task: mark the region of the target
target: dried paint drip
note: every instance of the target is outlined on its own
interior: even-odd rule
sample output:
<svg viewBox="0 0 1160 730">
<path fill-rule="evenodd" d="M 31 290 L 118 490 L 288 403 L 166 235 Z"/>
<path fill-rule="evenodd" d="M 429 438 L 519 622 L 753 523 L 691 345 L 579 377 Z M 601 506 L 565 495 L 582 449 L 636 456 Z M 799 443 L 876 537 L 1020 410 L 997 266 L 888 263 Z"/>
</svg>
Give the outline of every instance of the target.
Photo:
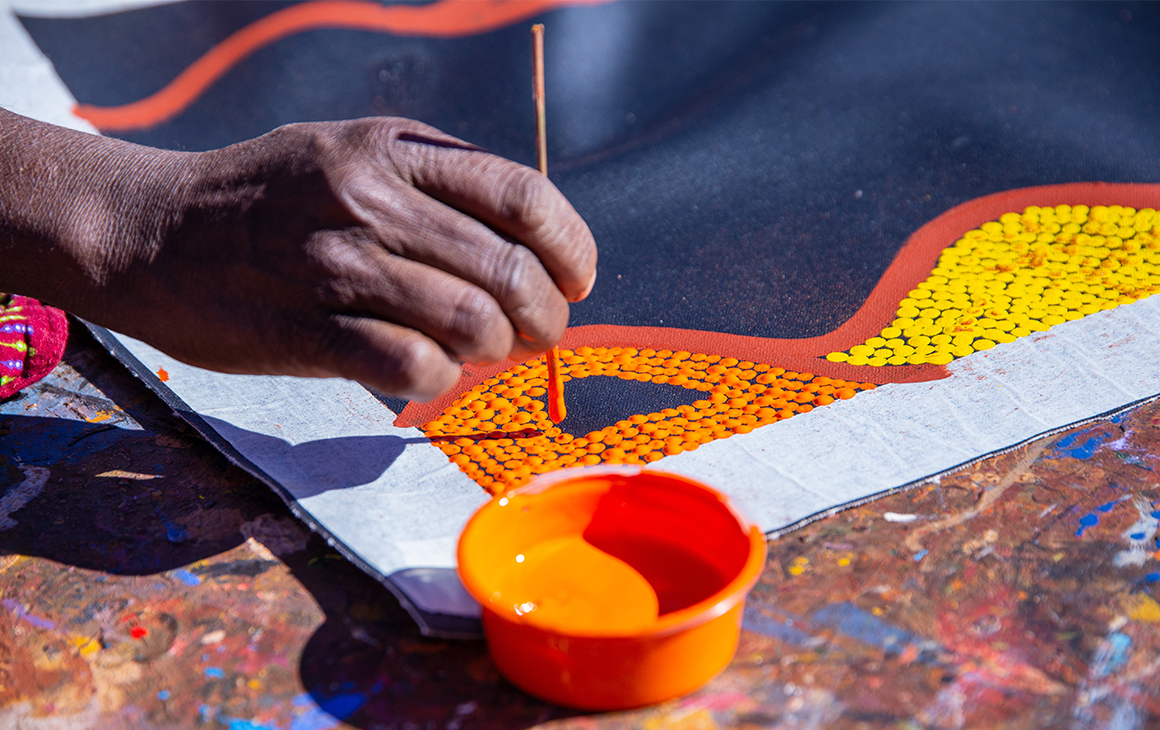
<svg viewBox="0 0 1160 730">
<path fill-rule="evenodd" d="M 893 322 L 874 337 L 845 351 L 828 353 L 826 360 L 869 366 L 941 364 L 1089 315 L 1151 296 L 1160 289 L 1160 218 L 1154 210 L 1114 206 L 1059 205 L 1053 208 L 1030 206 L 1021 213 L 1010 212 L 969 232 L 943 252 L 933 272 L 900 302 Z"/>
<path fill-rule="evenodd" d="M 543 360 L 517 365 L 463 394 L 439 417 L 421 428 L 464 472 L 494 494 L 525 483 L 533 476 L 569 466 L 605 464 L 643 464 L 696 448 L 704 443 L 742 433 L 852 396 L 875 386 L 784 370 L 771 365 L 691 352 L 627 348 L 582 347 L 559 352 L 562 380 L 600 375 L 664 384 L 705 392 L 706 397 L 691 404 L 647 414 L 637 414 L 577 439 L 552 423 L 540 398 L 546 394 L 548 372 Z"/>
</svg>

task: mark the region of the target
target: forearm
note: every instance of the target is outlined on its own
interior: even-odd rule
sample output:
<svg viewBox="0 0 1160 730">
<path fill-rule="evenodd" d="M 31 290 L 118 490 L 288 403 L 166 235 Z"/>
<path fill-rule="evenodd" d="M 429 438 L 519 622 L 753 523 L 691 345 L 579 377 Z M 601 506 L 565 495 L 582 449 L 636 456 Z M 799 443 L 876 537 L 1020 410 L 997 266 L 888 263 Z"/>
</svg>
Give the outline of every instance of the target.
<svg viewBox="0 0 1160 730">
<path fill-rule="evenodd" d="M 170 183 L 173 153 L 146 148 L 38 122 L 0 109 L 0 256 L 0 290 L 39 298 L 84 316 L 98 315 L 105 305 L 105 293 L 112 279 L 157 239 L 164 209 L 148 204 L 162 184 Z"/>
</svg>

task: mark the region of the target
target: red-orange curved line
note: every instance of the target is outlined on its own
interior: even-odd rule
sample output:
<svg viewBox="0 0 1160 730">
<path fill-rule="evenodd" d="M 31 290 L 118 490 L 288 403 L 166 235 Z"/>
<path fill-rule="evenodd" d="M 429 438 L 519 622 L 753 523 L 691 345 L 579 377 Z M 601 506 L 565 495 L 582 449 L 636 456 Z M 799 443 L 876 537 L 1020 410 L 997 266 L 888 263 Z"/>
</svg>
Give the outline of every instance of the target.
<svg viewBox="0 0 1160 730">
<path fill-rule="evenodd" d="M 560 343 L 561 347 L 625 347 L 680 350 L 737 358 L 845 380 L 883 384 L 927 381 L 949 377 L 949 370 L 939 365 L 857 366 L 824 360 L 824 354 L 846 350 L 877 334 L 893 319 L 900 300 L 930 274 L 943 250 L 967 232 L 1010 211 L 1019 211 L 1031 205 L 1052 206 L 1061 204 L 1110 205 L 1160 208 L 1160 184 L 1119 184 L 1095 182 L 1033 187 L 1005 191 L 977 198 L 950 209 L 917 230 L 907 240 L 858 311 L 842 325 L 825 335 L 799 339 L 765 338 L 676 328 L 593 325 L 569 328 Z M 429 403 L 410 402 L 394 423 L 401 427 L 422 424 L 435 418 L 467 390 L 514 365 L 509 361 L 485 367 L 466 366 L 458 384 L 449 392 Z"/>
<path fill-rule="evenodd" d="M 426 5 L 384 5 L 363 0 L 319 0 L 279 10 L 240 29 L 205 53 L 162 89 L 144 99 L 117 107 L 103 107 L 81 104 L 74 108 L 74 114 L 87 120 L 103 132 L 139 130 L 167 121 L 186 109 L 210 86 L 237 64 L 260 48 L 297 33 L 324 28 L 377 31 L 395 35 L 437 38 L 455 38 L 492 31 L 562 6 L 601 3 L 609 0 L 439 0 Z"/>
</svg>

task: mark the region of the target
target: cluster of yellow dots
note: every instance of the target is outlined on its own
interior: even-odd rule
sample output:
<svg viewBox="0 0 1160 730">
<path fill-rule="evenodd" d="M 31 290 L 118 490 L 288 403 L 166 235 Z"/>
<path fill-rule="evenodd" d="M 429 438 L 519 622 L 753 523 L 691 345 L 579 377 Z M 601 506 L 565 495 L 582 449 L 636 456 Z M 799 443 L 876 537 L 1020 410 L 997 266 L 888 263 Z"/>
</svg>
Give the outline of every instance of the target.
<svg viewBox="0 0 1160 730">
<path fill-rule="evenodd" d="M 577 439 L 549 421 L 545 404 L 538 397 L 545 395 L 547 370 L 543 360 L 517 365 L 464 393 L 438 418 L 422 426 L 423 431 L 464 472 L 494 494 L 521 485 L 536 475 L 569 466 L 608 464 L 646 464 L 737 433 L 747 433 L 756 428 L 853 396 L 860 390 L 873 388 L 874 384 L 849 382 L 736 359 L 679 351 L 626 348 L 583 347 L 559 352 L 563 381 L 599 375 L 671 385 L 704 392 L 704 397 L 691 404 L 647 414 L 638 414 Z"/>
<path fill-rule="evenodd" d="M 1160 216 L 1154 210 L 1115 206 L 1060 205 L 1053 208 L 1030 206 L 1021 213 L 1008 213 L 969 232 L 943 252 L 932 274 L 899 303 L 895 320 L 876 336 L 843 352 L 830 352 L 825 359 L 857 365 L 944 364 L 1071 320 L 1133 302 L 1160 291 Z"/>
</svg>

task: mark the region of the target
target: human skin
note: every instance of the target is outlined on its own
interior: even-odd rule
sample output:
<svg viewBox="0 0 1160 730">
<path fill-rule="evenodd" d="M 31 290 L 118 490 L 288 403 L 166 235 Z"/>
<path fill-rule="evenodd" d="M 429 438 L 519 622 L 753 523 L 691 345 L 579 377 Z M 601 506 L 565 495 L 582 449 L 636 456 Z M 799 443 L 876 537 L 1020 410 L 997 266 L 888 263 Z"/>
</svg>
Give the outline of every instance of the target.
<svg viewBox="0 0 1160 730">
<path fill-rule="evenodd" d="M 391 118 L 286 125 L 263 136 L 214 151 L 194 153 L 154 149 L 57 127 L 0 110 L 0 290 L 41 299 L 90 321 L 144 341 L 186 363 L 223 372 L 349 378 L 391 395 L 426 401 L 453 387 L 463 362 L 482 364 L 529 357 L 556 344 L 566 327 L 569 303 L 585 298 L 595 282 L 596 247 L 590 230 L 560 192 L 537 171 L 491 154 L 416 121 Z"/>
</svg>

